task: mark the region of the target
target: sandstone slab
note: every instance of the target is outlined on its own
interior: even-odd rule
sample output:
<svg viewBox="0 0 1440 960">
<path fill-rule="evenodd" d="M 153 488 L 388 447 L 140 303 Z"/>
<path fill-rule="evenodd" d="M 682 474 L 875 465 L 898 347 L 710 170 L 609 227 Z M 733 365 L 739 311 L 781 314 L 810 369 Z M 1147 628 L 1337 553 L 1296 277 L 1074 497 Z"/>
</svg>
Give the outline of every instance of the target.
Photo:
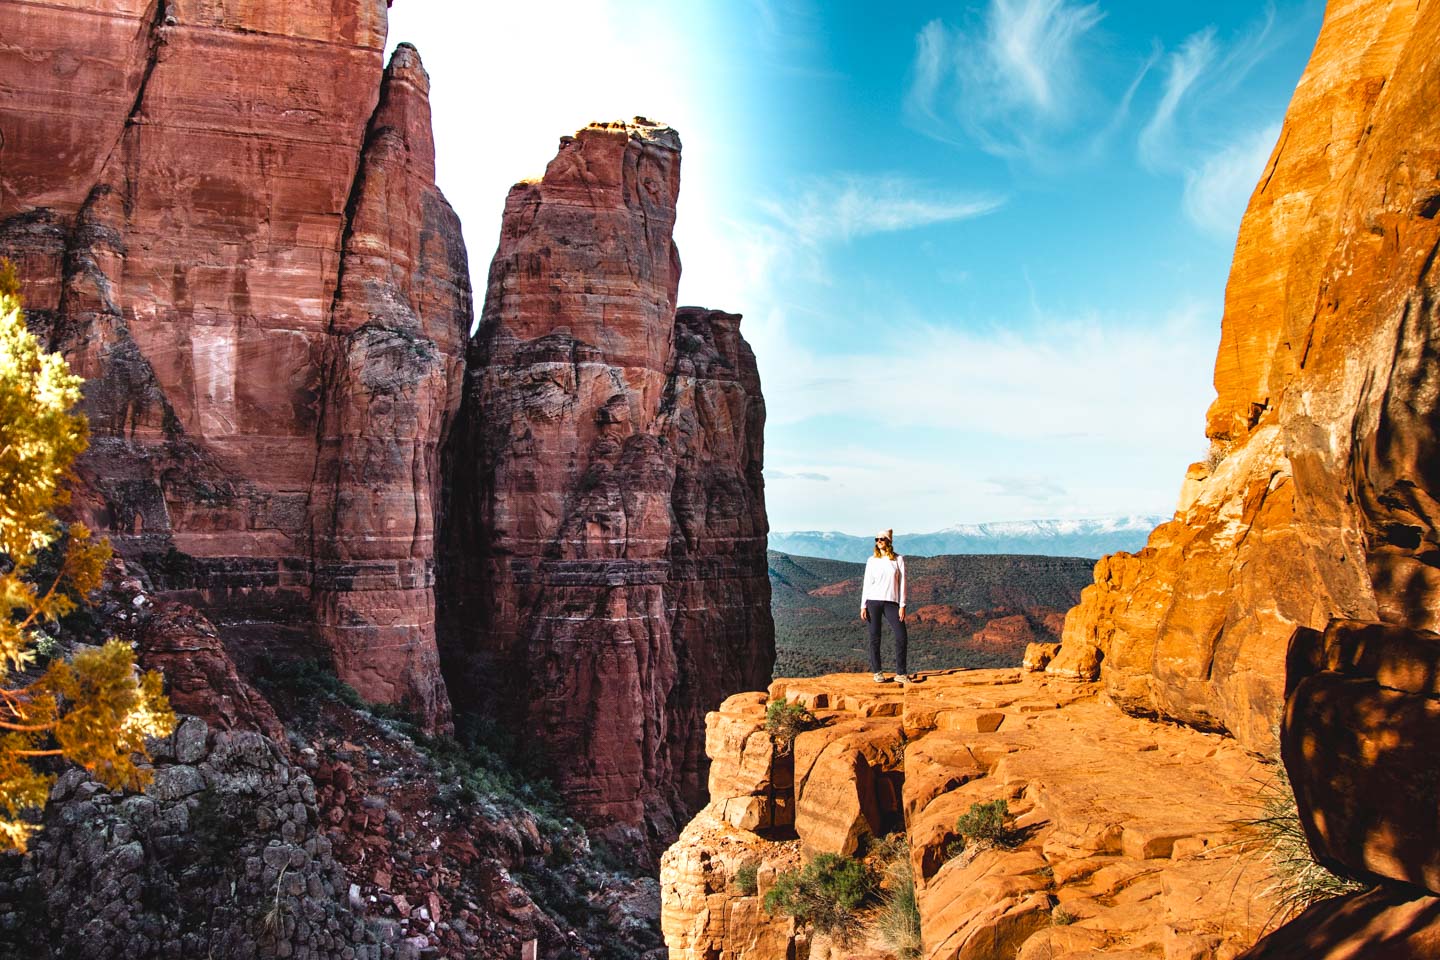
<svg viewBox="0 0 1440 960">
<path fill-rule="evenodd" d="M 1175 956 L 1229 960 L 1253 943 L 1269 913 L 1266 872 L 1244 855 L 1253 841 L 1242 821 L 1259 810 L 1259 782 L 1270 774 L 1232 740 L 1216 735 L 1124 716 L 1102 701 L 1103 685 L 1016 671 L 960 671 L 930 676 L 922 686 L 879 688 L 863 674 L 774 681 L 768 696 L 804 699 L 816 708 L 823 726 L 799 735 L 794 750 L 795 841 L 735 828 L 719 797 L 666 854 L 666 863 L 707 863 L 738 848 L 785 849 L 796 866 L 820 851 L 864 853 L 867 835 L 903 828 L 916 881 L 926 958 L 1035 956 L 1062 948 L 1078 956 Z M 1007 842 L 961 843 L 956 821 L 978 804 L 1004 800 L 1010 815 Z M 678 889 L 664 901 L 668 942 L 676 960 L 705 957 L 690 933 L 698 901 Z M 758 721 L 759 697 L 734 697 L 710 723 L 712 730 L 743 730 Z M 874 788 L 882 777 L 891 777 L 901 792 L 896 818 L 886 820 Z M 734 767 L 748 747 L 744 736 L 712 738 L 712 748 L 737 752 L 714 763 Z M 941 722 L 945 716 L 998 714 L 1002 723 L 961 730 Z M 773 956 L 798 956 L 808 946 L 802 931 L 786 925 L 784 949 Z M 901 701 L 899 717 L 877 715 L 876 704 Z M 713 896 L 733 898 L 712 881 Z M 881 831 L 868 818 L 880 810 Z M 1056 908 L 1069 919 L 1056 926 Z M 723 912 L 712 902 L 708 917 Z"/>
</svg>

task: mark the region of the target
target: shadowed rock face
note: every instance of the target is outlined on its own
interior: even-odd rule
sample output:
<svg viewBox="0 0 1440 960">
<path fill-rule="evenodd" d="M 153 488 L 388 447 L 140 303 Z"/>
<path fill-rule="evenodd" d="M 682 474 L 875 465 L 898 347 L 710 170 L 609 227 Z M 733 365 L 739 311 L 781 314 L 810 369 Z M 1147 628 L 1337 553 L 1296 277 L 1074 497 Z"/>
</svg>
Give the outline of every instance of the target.
<svg viewBox="0 0 1440 960">
<path fill-rule="evenodd" d="M 737 315 L 674 305 L 681 264 L 671 238 L 679 185 L 679 141 L 674 131 L 638 120 L 635 124 L 593 125 L 565 139 L 542 180 L 518 184 L 509 195 L 480 328 L 471 342 L 465 399 L 447 462 L 447 522 L 442 553 L 442 645 L 450 690 L 459 707 L 492 702 L 519 734 L 556 758 L 555 776 L 571 801 L 595 824 L 643 825 L 649 839 L 673 837 L 678 816 L 700 801 L 704 786 L 703 715 L 731 692 L 766 681 L 775 656 L 766 566 L 762 460 L 763 404 L 753 355 L 739 334 Z"/>
<path fill-rule="evenodd" d="M 381 84 L 386 11 L 380 0 L 203 3 L 109 0 L 96 4 L 0 2 L 0 33 L 27 51 L 0 64 L 0 253 L 18 261 L 32 322 L 85 378 L 93 445 L 81 463 L 77 511 L 172 594 L 205 610 L 243 660 L 266 649 L 332 653 L 337 670 L 369 699 L 405 704 L 434 727 L 449 719 L 433 632 L 433 534 L 439 444 L 459 397 L 461 342 L 470 324 L 469 288 L 458 223 L 435 187 L 425 76 L 413 49 L 401 46 Z"/>
<path fill-rule="evenodd" d="M 1437 186 L 1437 77 L 1432 67 L 1440 25 L 1440 4 L 1371 0 L 1331 4 L 1316 49 L 1291 104 L 1283 130 L 1242 223 L 1227 294 L 1215 379 L 1218 396 L 1208 415 L 1213 463 L 1192 465 L 1174 521 L 1157 528 L 1144 552 L 1107 557 L 1096 567 L 1096 581 L 1067 619 L 1063 649 L 1051 670 L 1099 650 L 1106 687 L 1123 709 L 1231 732 L 1252 747 L 1269 748 L 1281 710 L 1286 644 L 1297 627 L 1321 629 L 1336 616 L 1436 630 L 1440 609 L 1437 413 L 1435 274 Z"/>
</svg>

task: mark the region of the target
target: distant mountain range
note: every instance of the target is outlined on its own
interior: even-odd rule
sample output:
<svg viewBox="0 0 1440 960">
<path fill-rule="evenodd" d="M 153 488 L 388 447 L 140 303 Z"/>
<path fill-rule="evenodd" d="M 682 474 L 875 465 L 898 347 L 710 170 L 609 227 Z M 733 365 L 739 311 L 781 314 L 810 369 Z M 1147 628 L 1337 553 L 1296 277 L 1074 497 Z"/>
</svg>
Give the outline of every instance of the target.
<svg viewBox="0 0 1440 960">
<path fill-rule="evenodd" d="M 896 534 L 896 551 L 909 556 L 929 556 L 979 554 L 1027 554 L 1095 558 L 1118 551 L 1136 552 L 1144 546 L 1152 529 L 1171 517 L 1155 515 L 1135 515 L 1111 518 L 1028 520 L 956 525 L 927 534 Z M 872 554 L 874 535 L 858 536 L 830 531 L 770 532 L 769 549 L 793 555 L 859 562 Z"/>
</svg>

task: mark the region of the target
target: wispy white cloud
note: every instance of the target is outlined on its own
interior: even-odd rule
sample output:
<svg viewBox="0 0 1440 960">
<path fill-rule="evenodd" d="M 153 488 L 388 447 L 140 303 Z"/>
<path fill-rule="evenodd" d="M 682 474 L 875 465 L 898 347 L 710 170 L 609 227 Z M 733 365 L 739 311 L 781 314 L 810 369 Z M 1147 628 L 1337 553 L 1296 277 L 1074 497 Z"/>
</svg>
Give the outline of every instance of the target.
<svg viewBox="0 0 1440 960">
<path fill-rule="evenodd" d="M 1151 323 L 1112 316 L 1050 317 L 1026 328 L 968 332 L 890 320 L 872 350 L 830 353 L 791 337 L 783 316 L 752 329 L 769 411 L 768 436 L 786 440 L 773 449 L 832 479 L 826 484 L 774 483 L 768 494 L 772 514 L 794 529 L 890 525 L 908 529 L 933 529 L 938 518 L 979 520 L 1019 516 L 1072 516 L 1166 510 L 1187 464 L 1195 458 L 1203 442 L 1203 413 L 1213 395 L 1210 379 L 1218 332 L 1218 304 L 1191 304 Z"/>
<path fill-rule="evenodd" d="M 1188 218 L 1200 228 L 1219 237 L 1230 238 L 1234 236 L 1251 195 L 1280 134 L 1281 125 L 1276 123 L 1248 133 L 1219 149 L 1186 174 L 1183 198 L 1183 208 Z"/>
<path fill-rule="evenodd" d="M 1214 27 L 1208 27 L 1187 38 L 1179 49 L 1170 54 L 1166 60 L 1166 72 L 1163 93 L 1151 118 L 1141 132 L 1138 145 L 1142 162 L 1152 169 L 1160 168 L 1164 158 L 1172 148 L 1176 112 L 1203 73 L 1216 58 L 1217 50 Z"/>
<path fill-rule="evenodd" d="M 1002 78 L 1001 91 L 1013 102 L 1028 103 L 1041 113 L 1052 113 L 1060 107 L 1060 97 L 1056 89 L 1074 76 L 1075 44 L 1103 19 L 1098 4 L 1072 5 L 1060 0 L 994 0 L 987 17 L 987 51 L 992 66 L 998 69 Z"/>
<path fill-rule="evenodd" d="M 919 129 L 942 140 L 955 140 L 949 126 L 956 124 L 985 151 L 998 155 L 1036 157 L 1054 131 L 1072 129 L 1079 119 L 1077 103 L 1088 96 L 1088 86 L 1079 67 L 1081 43 L 1104 18 L 1097 3 L 1076 4 L 1066 0 L 991 0 L 981 21 L 968 28 L 952 27 L 937 19 L 926 24 L 917 35 L 905 108 Z"/>
<path fill-rule="evenodd" d="M 766 468 L 765 475 L 766 481 L 777 481 L 798 480 L 816 482 L 829 482 L 831 478 L 827 474 L 811 471 L 799 471 L 793 472 Z"/>
<path fill-rule="evenodd" d="M 774 344 L 787 375 L 766 383 L 767 404 L 777 424 L 855 412 L 858 396 L 884 398 L 883 404 L 860 405 L 861 415 L 883 408 L 886 424 L 1033 438 L 1079 435 L 1150 436 L 1173 433 L 1176 424 L 1198 419 L 1210 397 L 1210 363 L 1218 330 L 1211 309 L 1192 304 L 1159 321 L 1144 323 L 1095 315 L 1066 319 L 1043 317 L 1019 330 L 968 331 L 919 323 L 890 323 L 886 339 L 894 353 L 820 354 L 794 341 Z"/>
<path fill-rule="evenodd" d="M 950 32 L 943 22 L 937 19 L 926 24 L 917 35 L 915 56 L 912 66 L 910 86 L 907 92 L 907 105 L 909 109 L 933 121 L 939 119 L 937 115 L 937 99 L 953 68 L 950 50 L 951 43 Z"/>
<path fill-rule="evenodd" d="M 904 176 L 842 176 L 811 178 L 788 199 L 765 202 L 763 207 L 783 229 L 801 243 L 810 246 L 846 241 L 869 235 L 902 231 L 935 224 L 969 219 L 991 213 L 1004 205 L 1004 198 L 992 194 L 939 191 Z"/>
<path fill-rule="evenodd" d="M 1052 478 L 1040 476 L 996 476 L 987 478 L 986 483 L 990 484 L 996 494 L 1003 497 L 1009 497 L 1044 503 L 1064 498 L 1067 494 L 1066 488 Z"/>
<path fill-rule="evenodd" d="M 1221 42 L 1213 25 L 1191 34 L 1180 46 L 1165 57 L 1165 76 L 1162 94 L 1137 140 L 1137 150 L 1142 164 L 1153 172 L 1190 171 L 1194 166 L 1193 157 L 1209 148 L 1195 145 L 1204 142 L 1204 131 L 1217 128 L 1232 129 L 1230 96 L 1256 66 L 1286 40 L 1290 30 L 1277 28 L 1277 16 L 1274 4 L 1267 4 L 1262 15 L 1227 44 Z"/>
</svg>

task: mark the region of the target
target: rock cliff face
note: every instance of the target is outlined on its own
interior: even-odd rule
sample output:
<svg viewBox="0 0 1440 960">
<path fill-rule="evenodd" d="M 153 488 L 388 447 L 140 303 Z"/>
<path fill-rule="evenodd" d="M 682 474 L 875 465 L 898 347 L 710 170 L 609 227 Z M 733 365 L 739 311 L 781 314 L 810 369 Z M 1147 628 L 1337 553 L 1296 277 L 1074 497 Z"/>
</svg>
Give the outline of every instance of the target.
<svg viewBox="0 0 1440 960">
<path fill-rule="evenodd" d="M 444 726 L 449 712 L 434 641 L 433 536 L 439 445 L 458 402 L 462 343 L 470 323 L 469 289 L 458 223 L 435 187 L 425 77 L 413 48 L 400 47 L 381 81 L 387 10 L 380 0 L 202 3 L 197 0 L 116 0 L 42 5 L 0 1 L 0 36 L 23 39 L 25 53 L 0 63 L 0 252 L 19 263 L 30 317 L 85 378 L 93 447 L 80 464 L 79 512 L 171 592 L 205 610 L 244 659 L 268 648 L 329 654 L 343 677 L 370 699 L 405 704 L 433 726 Z"/>
<path fill-rule="evenodd" d="M 1227 294 L 1215 379 L 1218 396 L 1207 418 L 1212 462 L 1191 466 L 1174 520 L 1157 528 L 1143 552 L 1106 557 L 1065 626 L 1063 649 L 1050 669 L 1080 675 L 1098 668 L 1112 697 L 1131 713 L 1161 715 L 1206 728 L 1227 730 L 1252 747 L 1270 747 L 1282 704 L 1286 645 L 1297 627 L 1323 629 L 1333 617 L 1380 621 L 1433 631 L 1437 625 L 1437 488 L 1434 262 L 1439 233 L 1435 101 L 1433 51 L 1440 10 L 1435 3 L 1331 2 L 1314 54 L 1292 101 L 1280 138 L 1243 220 Z"/>
<path fill-rule="evenodd" d="M 1128 710 L 1231 731 L 1250 745 L 1267 746 L 1281 714 L 1280 744 L 1310 846 L 1322 864 L 1381 888 L 1317 905 L 1247 953 L 1247 957 L 1434 956 L 1440 885 L 1440 849 L 1433 840 L 1440 774 L 1428 745 L 1440 731 L 1440 509 L 1440 409 L 1436 256 L 1440 249 L 1440 123 L 1433 108 L 1440 91 L 1434 52 L 1440 44 L 1440 2 L 1335 1 L 1242 226 L 1229 288 L 1209 424 L 1213 463 L 1192 465 L 1175 520 L 1157 529 L 1144 552 L 1106 557 L 1066 625 L 1062 648 L 1047 670 L 1073 676 L 1100 673 L 1114 699 Z"/>
<path fill-rule="evenodd" d="M 766 682 L 775 655 L 766 569 L 762 458 L 764 411 L 754 359 L 732 314 L 674 306 L 681 264 L 671 237 L 679 185 L 679 141 L 674 131 L 638 119 L 636 123 L 593 125 L 564 140 L 542 180 L 518 184 L 509 195 L 480 327 L 471 343 L 465 398 L 447 461 L 447 520 L 442 555 L 442 642 L 450 690 L 458 705 L 493 702 L 515 730 L 562 760 L 556 774 L 569 799 L 591 822 L 644 827 L 630 839 L 673 837 L 677 818 L 701 800 L 705 762 L 701 749 L 703 715 L 727 694 Z"/>
<path fill-rule="evenodd" d="M 446 611 L 451 672 L 465 706 L 527 723 L 561 764 L 569 797 L 592 817 L 669 837 L 703 792 L 702 715 L 728 694 L 767 681 L 773 660 L 761 461 L 764 409 L 753 357 L 738 332 L 739 316 L 675 305 L 680 265 L 671 236 L 679 184 L 679 138 L 655 124 L 593 126 L 568 139 L 544 178 L 512 192 L 481 330 L 467 347 L 473 311 L 460 225 L 436 187 L 426 76 L 414 49 L 402 44 L 382 73 L 387 11 L 381 0 L 261 2 L 166 0 L 35 4 L 0 0 L 0 36 L 22 38 L 26 53 L 0 65 L 0 254 L 19 263 L 32 322 L 84 377 L 92 438 L 74 508 L 168 599 L 190 604 L 212 622 L 244 673 L 259 655 L 324 657 L 366 699 L 401 705 L 442 730 L 451 715 L 436 639 L 437 607 Z M 452 450 L 451 504 L 442 503 L 440 456 L 464 395 L 464 428 Z M 447 598 L 435 596 L 437 519 L 450 516 Z"/>
</svg>

